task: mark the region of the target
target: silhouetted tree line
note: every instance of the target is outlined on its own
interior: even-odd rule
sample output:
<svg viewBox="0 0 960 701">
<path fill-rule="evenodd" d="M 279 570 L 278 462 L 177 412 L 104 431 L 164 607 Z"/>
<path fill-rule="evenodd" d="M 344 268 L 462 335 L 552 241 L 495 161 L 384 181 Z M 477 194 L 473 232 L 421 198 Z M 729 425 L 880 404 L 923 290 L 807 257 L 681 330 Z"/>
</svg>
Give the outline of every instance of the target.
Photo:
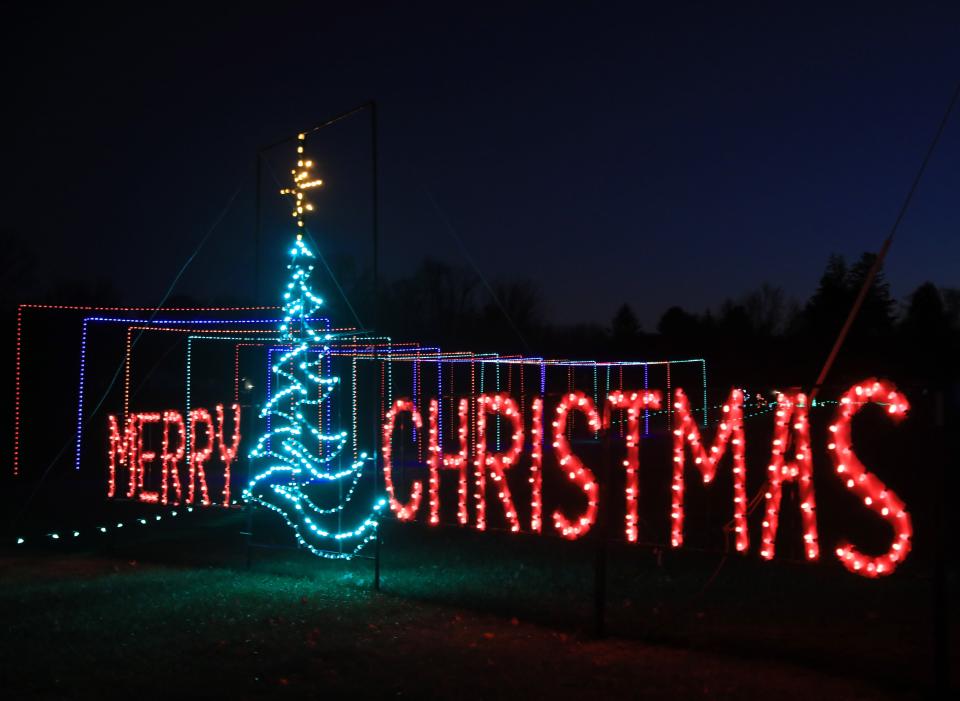
<svg viewBox="0 0 960 701">
<path fill-rule="evenodd" d="M 816 290 L 804 304 L 788 298 L 781 288 L 766 284 L 739 297 L 726 299 L 716 307 L 697 312 L 670 305 L 662 314 L 655 330 L 645 331 L 628 301 L 621 304 L 607 324 L 558 325 L 545 320 L 542 296 L 531 281 L 500 281 L 489 285 L 468 269 L 428 259 L 411 276 L 388 283 L 380 292 L 380 328 L 399 339 L 415 339 L 447 348 L 603 359 L 650 359 L 703 357 L 732 381 L 811 385 L 828 354 L 874 261 L 874 254 L 864 253 L 852 266 L 840 255 L 831 255 Z M 901 304 L 896 303 L 881 269 L 872 282 L 829 379 L 838 383 L 862 373 L 891 373 L 923 382 L 945 380 L 951 371 L 949 357 L 960 348 L 960 291 L 924 282 Z"/>
<path fill-rule="evenodd" d="M 699 312 L 669 305 L 653 330 L 643 329 L 628 299 L 615 311 L 608 323 L 561 324 L 548 322 L 542 293 L 531 280 L 486 280 L 467 267 L 427 258 L 410 275 L 380 283 L 378 305 L 373 304 L 371 274 L 348 260 L 334 260 L 336 285 L 318 270 L 318 287 L 327 289 L 331 317 L 338 322 L 376 329 L 398 340 L 414 340 L 452 350 L 532 354 L 556 357 L 651 360 L 705 357 L 718 382 L 771 383 L 809 387 L 823 363 L 874 261 L 873 254 L 865 253 L 852 265 L 839 255 L 830 256 L 815 292 L 804 304 L 788 298 L 782 289 L 766 283 L 754 290 Z M 829 380 L 838 384 L 862 374 L 886 374 L 928 383 L 953 378 L 950 357 L 960 349 L 960 289 L 940 288 L 927 281 L 900 303 L 893 299 L 881 269 L 873 282 Z M 0 295 L 6 320 L 12 320 L 16 301 L 108 305 L 123 301 L 114 281 L 104 278 L 92 282 L 36 280 L 36 254 L 29 244 L 13 236 L 4 236 L 0 248 Z M 253 303 L 252 296 L 202 300 L 176 294 L 165 306 Z"/>
</svg>

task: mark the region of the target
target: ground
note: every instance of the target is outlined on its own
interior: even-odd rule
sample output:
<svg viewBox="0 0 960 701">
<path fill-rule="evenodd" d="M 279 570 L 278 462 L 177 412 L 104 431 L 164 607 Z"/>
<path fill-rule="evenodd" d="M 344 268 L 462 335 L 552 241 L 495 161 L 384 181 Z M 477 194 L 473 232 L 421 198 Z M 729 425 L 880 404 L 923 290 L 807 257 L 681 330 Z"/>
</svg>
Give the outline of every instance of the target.
<svg viewBox="0 0 960 701">
<path fill-rule="evenodd" d="M 772 695 L 781 699 L 836 698 L 840 699 L 893 698 L 865 681 L 844 679 L 783 663 L 758 662 L 707 652 L 622 640 L 596 640 L 523 621 L 374 593 L 350 568 L 318 580 L 217 568 L 199 569 L 150 565 L 84 555 L 49 558 L 5 558 L 0 599 L 6 627 L 3 686 L 18 696 L 92 697 L 100 692 L 135 697 L 205 693 L 244 696 L 348 695 L 429 698 L 643 697 L 656 699 L 749 698 Z"/>
<path fill-rule="evenodd" d="M 33 551 L 7 550 L 0 561 L 0 613 L 3 617 L 1 687 L 13 698 L 74 698 L 101 695 L 132 697 L 216 695 L 220 696 L 489 698 L 812 699 L 922 698 L 928 694 L 925 675 L 918 665 L 887 664 L 882 654 L 908 659 L 916 647 L 907 634 L 898 634 L 902 646 L 855 644 L 822 621 L 812 624 L 833 640 L 813 646 L 804 622 L 771 609 L 758 618 L 741 609 L 736 627 L 717 613 L 728 608 L 724 598 L 699 602 L 685 615 L 670 615 L 671 602 L 663 598 L 640 618 L 664 616 L 662 627 L 626 625 L 638 603 L 618 600 L 611 610 L 611 637 L 599 641 L 591 634 L 589 596 L 567 598 L 548 582 L 539 588 L 521 580 L 528 599 L 510 584 L 493 599 L 482 596 L 490 581 L 477 581 L 463 561 L 449 559 L 404 566 L 403 542 L 386 534 L 382 592 L 371 590 L 372 562 L 328 563 L 286 552 L 257 554 L 252 567 L 212 546 L 205 566 L 197 551 L 184 558 L 163 547 L 115 543 L 111 548 Z M 545 614 L 549 607 L 533 602 L 553 596 L 569 602 L 567 618 Z M 494 569 L 494 577 L 505 579 L 504 570 Z M 678 579 L 670 589 L 684 589 Z"/>
</svg>

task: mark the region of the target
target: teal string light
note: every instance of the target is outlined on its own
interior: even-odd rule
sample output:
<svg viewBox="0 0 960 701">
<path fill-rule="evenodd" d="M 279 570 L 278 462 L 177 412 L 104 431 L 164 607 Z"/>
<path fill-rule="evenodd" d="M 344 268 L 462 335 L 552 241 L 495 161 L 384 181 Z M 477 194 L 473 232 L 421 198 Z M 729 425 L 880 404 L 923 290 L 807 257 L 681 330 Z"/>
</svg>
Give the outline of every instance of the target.
<svg viewBox="0 0 960 701">
<path fill-rule="evenodd" d="M 102 536 L 114 530 L 124 528 L 124 522 L 117 522 L 111 526 L 101 525 L 92 527 L 82 533 L 79 529 L 66 529 L 72 538 L 80 538 L 84 535 L 94 534 Z M 150 517 L 142 517 L 136 518 L 131 522 L 143 526 L 163 521 L 164 516 L 160 514 L 155 514 Z M 60 533 L 54 531 L 44 534 L 40 537 L 30 539 L 31 543 L 41 542 L 45 539 L 52 541 L 60 541 L 62 538 Z M 24 536 L 20 536 L 15 539 L 16 545 L 26 545 L 28 540 Z M 168 518 L 175 518 L 182 513 L 175 509 L 166 514 Z M 186 513 L 194 513 L 194 507 L 186 507 Z"/>
<path fill-rule="evenodd" d="M 360 452 L 352 461 L 340 462 L 339 457 L 350 440 L 347 431 L 330 432 L 329 423 L 325 431 L 308 423 L 307 416 L 317 417 L 316 409 L 326 403 L 340 384 L 340 378 L 327 373 L 333 334 L 316 332 L 308 321 L 324 302 L 310 288 L 308 280 L 314 267 L 309 261 L 315 257 L 299 235 L 290 253 L 290 277 L 283 295 L 284 315 L 279 327 L 279 339 L 291 346 L 271 367 L 278 388 L 260 412 L 260 419 L 270 419 L 270 424 L 248 455 L 259 470 L 243 491 L 244 500 L 258 504 L 278 514 L 293 531 L 297 542 L 315 555 L 330 559 L 350 559 L 376 536 L 379 514 L 386 504 L 386 499 L 375 499 L 371 509 L 355 526 L 343 529 L 324 526 L 324 517 L 341 516 L 354 497 L 366 464 L 373 462 L 367 452 Z M 323 508 L 310 495 L 325 492 L 324 485 L 347 485 L 335 506 Z"/>
</svg>

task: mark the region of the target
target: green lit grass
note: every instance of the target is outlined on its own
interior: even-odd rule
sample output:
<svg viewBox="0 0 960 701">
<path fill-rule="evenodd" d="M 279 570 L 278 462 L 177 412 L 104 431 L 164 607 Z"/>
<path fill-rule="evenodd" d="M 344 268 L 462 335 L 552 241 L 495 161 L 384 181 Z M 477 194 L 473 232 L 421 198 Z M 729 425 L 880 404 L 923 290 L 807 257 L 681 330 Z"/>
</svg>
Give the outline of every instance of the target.
<svg viewBox="0 0 960 701">
<path fill-rule="evenodd" d="M 746 698 L 775 695 L 786 699 L 919 697 L 926 682 L 925 618 L 892 608 L 913 596 L 892 579 L 878 588 L 818 570 L 736 562 L 724 568 L 706 591 L 702 587 L 715 569 L 716 557 L 666 557 L 660 566 L 648 551 L 613 549 L 609 621 L 614 638 L 599 642 L 590 637 L 593 545 L 446 530 L 388 525 L 384 536 L 382 593 L 371 591 L 372 562 L 323 562 L 294 551 L 257 551 L 248 571 L 235 517 L 216 517 L 197 530 L 163 531 L 111 543 L 101 554 L 68 551 L 11 551 L 1 559 L 0 608 L 4 626 L 0 683 L 8 698 L 117 696 L 140 697 L 215 695 L 348 696 L 443 698 L 547 697 Z"/>
</svg>

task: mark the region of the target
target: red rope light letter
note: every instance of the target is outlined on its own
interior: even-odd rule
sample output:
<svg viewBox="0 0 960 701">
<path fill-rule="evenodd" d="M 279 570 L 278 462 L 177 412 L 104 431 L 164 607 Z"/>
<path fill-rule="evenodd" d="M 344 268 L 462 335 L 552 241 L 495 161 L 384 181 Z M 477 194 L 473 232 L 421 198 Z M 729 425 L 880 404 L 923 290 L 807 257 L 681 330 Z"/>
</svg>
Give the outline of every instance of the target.
<svg viewBox="0 0 960 701">
<path fill-rule="evenodd" d="M 175 493 L 175 503 L 180 503 L 182 495 L 178 464 L 183 459 L 185 451 L 185 424 L 182 416 L 178 411 L 170 410 L 163 413 L 163 439 L 161 455 L 162 475 L 161 501 L 164 505 L 168 503 L 168 481 L 172 481 Z M 170 449 L 170 426 L 176 424 L 179 436 L 176 450 L 171 454 Z"/>
<path fill-rule="evenodd" d="M 219 404 L 215 407 L 217 418 L 217 436 L 220 457 L 224 465 L 224 491 L 223 506 L 228 507 L 230 503 L 231 465 L 237 454 L 241 437 L 240 431 L 241 421 L 241 409 L 239 403 L 234 403 L 232 407 L 234 415 L 233 423 L 234 429 L 230 447 L 225 444 L 224 437 L 224 410 L 223 405 Z"/>
<path fill-rule="evenodd" d="M 205 475 L 204 465 L 211 455 L 214 447 L 215 434 L 213 422 L 208 410 L 201 408 L 190 410 L 189 422 L 191 453 L 189 463 L 188 503 L 193 503 L 195 498 L 195 483 L 199 480 L 202 502 L 204 506 L 211 505 Z M 198 450 L 197 435 L 196 427 L 198 423 L 204 424 L 207 437 L 207 443 L 203 450 Z"/>
<path fill-rule="evenodd" d="M 143 442 L 144 428 L 146 424 L 161 422 L 161 414 L 157 412 L 145 412 L 137 414 L 137 424 L 138 428 L 137 435 L 136 463 L 137 467 L 137 484 L 140 491 L 139 497 L 141 501 L 153 503 L 159 501 L 159 494 L 154 491 L 148 491 L 145 487 L 145 463 L 151 463 L 156 457 L 156 452 L 143 450 Z"/>
<path fill-rule="evenodd" d="M 522 420 L 516 404 L 512 398 L 505 394 L 487 395 L 478 396 L 475 455 L 475 472 L 477 492 L 476 519 L 476 528 L 484 531 L 486 527 L 486 490 L 488 473 L 498 487 L 498 495 L 504 507 L 506 517 L 510 524 L 510 530 L 516 532 L 520 530 L 519 520 L 505 476 L 505 470 L 515 464 L 521 453 L 523 446 L 523 431 Z M 508 450 L 501 452 L 487 453 L 486 440 L 486 417 L 488 413 L 504 415 L 512 428 L 511 443 Z"/>
<path fill-rule="evenodd" d="M 912 531 L 911 519 L 901 499 L 880 480 L 867 471 L 854 452 L 851 440 L 851 422 L 854 415 L 868 402 L 887 403 L 887 414 L 895 421 L 903 420 L 910 404 L 891 382 L 871 378 L 852 387 L 841 397 L 834 423 L 829 428 L 834 437 L 828 448 L 834 467 L 852 493 L 861 498 L 866 506 L 878 514 L 893 527 L 894 539 L 887 553 L 874 557 L 863 555 L 855 546 L 843 539 L 835 551 L 842 564 L 850 571 L 869 578 L 891 574 L 910 551 Z"/>
<path fill-rule="evenodd" d="M 578 390 L 565 395 L 556 410 L 557 416 L 553 423 L 553 447 L 557 454 L 560 467 L 568 474 L 569 479 L 578 485 L 585 492 L 587 499 L 587 508 L 581 516 L 573 520 L 569 520 L 558 510 L 553 512 L 554 525 L 563 537 L 573 540 L 587 533 L 595 521 L 599 489 L 593 472 L 583 464 L 577 456 L 571 451 L 569 443 L 564 433 L 566 428 L 568 415 L 571 410 L 581 411 L 586 414 L 590 428 L 595 431 L 600 428 L 601 423 L 592 400 Z"/>
<path fill-rule="evenodd" d="M 405 504 L 397 501 L 392 474 L 392 440 L 395 422 L 398 415 L 405 412 L 411 413 L 414 424 L 419 430 L 422 426 L 422 418 L 412 401 L 408 399 L 401 398 L 396 400 L 393 406 L 386 414 L 383 430 L 383 441 L 382 448 L 384 480 L 391 510 L 396 514 L 398 519 L 402 521 L 412 520 L 416 515 L 422 497 L 423 487 L 421 480 L 414 481 L 409 502 Z"/>
<path fill-rule="evenodd" d="M 468 524 L 467 494 L 468 488 L 467 462 L 468 458 L 468 402 L 466 398 L 461 398 L 458 407 L 459 422 L 458 427 L 459 452 L 451 454 L 443 453 L 441 438 L 441 428 L 438 424 L 439 404 L 437 399 L 431 399 L 429 407 L 429 448 L 428 446 L 430 524 L 439 524 L 439 501 L 440 467 L 458 470 L 458 519 L 461 524 Z"/>
<path fill-rule="evenodd" d="M 817 560 L 819 555 L 809 428 L 807 416 L 807 397 L 801 393 L 778 394 L 771 463 L 768 468 L 769 477 L 765 494 L 766 511 L 762 527 L 762 540 L 761 557 L 768 560 L 774 558 L 778 519 L 778 511 L 780 507 L 783 482 L 798 482 L 805 555 L 808 560 Z M 785 457 L 789 446 L 795 451 L 795 461 L 788 461 Z M 789 441 L 791 422 L 793 430 L 792 447 Z"/>
<path fill-rule="evenodd" d="M 671 543 L 673 547 L 680 547 L 683 541 L 685 444 L 689 444 L 695 465 L 700 471 L 704 485 L 712 482 L 716 472 L 717 464 L 725 453 L 728 443 L 732 443 L 735 539 L 737 551 L 744 552 L 748 548 L 749 538 L 746 520 L 747 503 L 746 488 L 745 443 L 742 412 L 743 396 L 741 389 L 732 389 L 726 403 L 722 405 L 723 416 L 709 452 L 702 446 L 700 431 L 691 414 L 687 398 L 681 387 L 676 387 L 673 406 L 676 416 L 674 433 L 672 499 L 672 530 Z"/>
<path fill-rule="evenodd" d="M 531 473 L 529 480 L 531 487 L 531 530 L 538 534 L 542 532 L 542 473 L 543 443 L 543 399 L 538 397 L 532 402 L 532 432 Z"/>
<path fill-rule="evenodd" d="M 109 444 L 109 460 L 108 497 L 114 497 L 116 492 L 116 473 L 118 465 L 126 465 L 129 472 L 129 478 L 127 498 L 133 498 L 136 492 L 137 469 L 136 464 L 136 414 L 128 417 L 122 437 L 120 436 L 117 419 L 112 414 L 108 418 Z"/>
<path fill-rule="evenodd" d="M 615 391 L 608 396 L 608 406 L 604 416 L 604 428 L 610 430 L 610 407 L 627 410 L 626 457 L 623 462 L 626 472 L 625 494 L 626 498 L 626 537 L 629 542 L 638 542 L 639 449 L 640 437 L 639 421 L 641 412 L 644 408 L 661 409 L 661 397 L 659 391 L 632 392 L 628 395 L 622 391 Z"/>
</svg>

